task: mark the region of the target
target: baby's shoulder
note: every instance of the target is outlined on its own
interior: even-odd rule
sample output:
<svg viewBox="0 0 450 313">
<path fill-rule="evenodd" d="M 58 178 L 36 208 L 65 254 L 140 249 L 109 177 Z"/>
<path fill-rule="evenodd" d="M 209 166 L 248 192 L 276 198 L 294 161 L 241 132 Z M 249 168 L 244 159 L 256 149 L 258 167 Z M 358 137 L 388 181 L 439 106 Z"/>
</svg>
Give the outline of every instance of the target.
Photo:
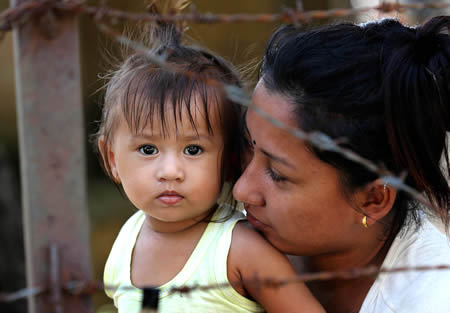
<svg viewBox="0 0 450 313">
<path fill-rule="evenodd" d="M 238 267 L 241 272 L 249 271 L 254 272 L 259 269 L 262 275 L 267 269 L 280 266 L 291 267 L 287 257 L 274 247 L 246 221 L 238 222 L 233 231 L 231 245 L 229 255 L 229 264 Z"/>
<path fill-rule="evenodd" d="M 122 226 L 115 240 L 114 245 L 129 244 L 130 242 L 130 237 L 132 237 L 137 236 L 142 226 L 145 219 L 145 215 L 146 214 L 139 210 L 138 211 L 128 218 Z"/>
<path fill-rule="evenodd" d="M 232 239 L 232 246 L 234 245 L 242 248 L 246 247 L 250 249 L 275 249 L 266 239 L 251 226 L 247 220 L 240 220 L 236 225 L 233 230 Z"/>
<path fill-rule="evenodd" d="M 137 235 L 139 232 L 145 219 L 145 215 L 142 211 L 138 211 L 131 216 L 122 226 L 113 244 L 111 249 L 107 260 L 105 266 L 105 273 L 113 273 L 113 277 L 120 271 L 125 268 L 125 265 L 130 261 L 130 257 L 131 253 L 136 241 Z"/>
<path fill-rule="evenodd" d="M 106 262 L 104 269 L 103 278 L 105 286 L 105 291 L 108 296 L 116 300 L 115 296 L 118 286 L 125 284 L 125 285 L 129 285 L 129 274 L 131 258 L 131 254 L 135 243 L 137 234 L 141 227 L 145 218 L 145 214 L 140 211 L 138 211 L 129 218 L 124 224 L 115 240 Z"/>
</svg>

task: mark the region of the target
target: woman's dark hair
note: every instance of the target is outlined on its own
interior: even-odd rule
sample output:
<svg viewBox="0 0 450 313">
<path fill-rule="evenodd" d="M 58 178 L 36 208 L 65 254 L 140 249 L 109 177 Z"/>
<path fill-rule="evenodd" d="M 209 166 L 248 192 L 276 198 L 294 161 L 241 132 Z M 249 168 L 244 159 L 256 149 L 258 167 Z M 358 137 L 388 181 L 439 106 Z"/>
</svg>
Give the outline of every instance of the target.
<svg viewBox="0 0 450 313">
<path fill-rule="evenodd" d="M 93 137 L 94 147 L 96 147 L 100 138 L 105 144 L 105 149 L 109 149 L 114 139 L 114 132 L 122 116 L 133 133 L 141 132 L 155 121 L 160 123 L 162 136 L 166 135 L 168 114 L 172 114 L 176 124 L 185 122 L 190 124 L 196 129 L 194 116 L 198 106 L 202 108 L 208 131 L 212 134 L 214 130 L 211 124 L 212 112 L 216 112 L 219 123 L 219 129 L 224 141 L 221 170 L 221 182 L 235 183 L 241 173 L 240 157 L 242 146 L 242 118 L 244 113 L 242 106 L 227 97 L 223 86 L 232 85 L 241 88 L 242 84 L 239 74 L 230 63 L 200 47 L 183 45 L 181 41 L 181 33 L 175 24 L 162 23 L 148 30 L 148 37 L 141 40 L 150 44 L 148 54 L 141 52 L 130 54 L 111 74 L 105 86 L 103 113 L 98 132 Z M 110 165 L 109 154 L 103 150 L 101 162 L 107 175 L 114 181 Z M 183 110 L 187 111 L 187 121 L 182 121 Z M 163 60 L 163 65 L 156 61 L 156 57 Z M 227 199 L 231 199 L 231 188 L 230 192 Z M 213 111 L 213 106 L 218 109 Z"/>
<path fill-rule="evenodd" d="M 306 131 L 318 130 L 335 139 L 343 139 L 343 146 L 347 147 L 398 175 L 406 171 L 408 175 L 405 182 L 417 190 L 426 194 L 433 206 L 433 213 L 439 216 L 448 227 L 449 222 L 450 192 L 446 177 L 450 172 L 446 139 L 446 132 L 450 125 L 450 79 L 450 37 L 448 33 L 450 26 L 450 16 L 440 16 L 432 19 L 423 25 L 414 28 L 405 26 L 392 18 L 363 25 L 343 24 L 328 26 L 307 31 L 301 31 L 292 25 L 284 26 L 274 33 L 267 46 L 261 69 L 262 80 L 268 91 L 280 94 L 294 104 L 296 117 L 300 128 Z M 376 179 L 378 175 L 336 153 L 321 151 L 315 147 L 309 147 L 318 157 L 338 169 L 344 192 L 348 194 L 360 187 Z M 396 232 L 411 221 L 419 225 L 420 219 L 417 213 L 418 203 L 404 192 L 399 192 L 394 204 L 393 221 L 389 231 Z M 445 165 L 439 160 L 444 152 Z"/>
</svg>

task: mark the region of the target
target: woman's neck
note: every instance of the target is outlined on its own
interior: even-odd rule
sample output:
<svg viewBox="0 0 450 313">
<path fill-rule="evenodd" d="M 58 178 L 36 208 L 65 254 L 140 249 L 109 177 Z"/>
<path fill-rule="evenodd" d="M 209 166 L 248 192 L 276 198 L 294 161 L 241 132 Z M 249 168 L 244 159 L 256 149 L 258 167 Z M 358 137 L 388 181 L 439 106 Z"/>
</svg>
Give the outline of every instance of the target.
<svg viewBox="0 0 450 313">
<path fill-rule="evenodd" d="M 385 240 L 380 240 L 379 234 L 383 232 L 384 225 L 379 225 L 380 232 L 373 230 L 365 245 L 343 253 L 332 255 L 324 255 L 305 258 L 305 266 L 308 271 L 318 272 L 321 271 L 336 271 L 357 268 L 363 268 L 374 265 L 380 268 L 387 254 L 395 236 L 390 237 Z M 375 280 L 374 276 L 362 276 L 355 279 L 336 279 L 309 283 L 308 286 L 314 295 L 329 313 L 341 313 L 358 312 L 363 302 Z"/>
</svg>

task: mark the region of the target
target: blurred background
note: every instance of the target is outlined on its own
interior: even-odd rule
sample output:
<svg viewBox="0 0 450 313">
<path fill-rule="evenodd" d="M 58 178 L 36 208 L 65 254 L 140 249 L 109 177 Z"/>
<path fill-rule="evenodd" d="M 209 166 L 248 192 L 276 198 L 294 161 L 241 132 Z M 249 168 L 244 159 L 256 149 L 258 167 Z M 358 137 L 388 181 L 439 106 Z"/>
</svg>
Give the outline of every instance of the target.
<svg viewBox="0 0 450 313">
<path fill-rule="evenodd" d="M 92 261 L 95 279 L 101 280 L 103 267 L 115 237 L 123 223 L 135 210 L 121 195 L 116 187 L 106 179 L 88 142 L 88 136 L 96 131 L 96 122 L 99 118 L 102 93 L 97 91 L 104 83 L 97 77 L 108 70 L 108 55 L 117 51 L 117 45 L 98 31 L 89 18 L 80 17 L 81 62 L 85 126 L 88 191 Z M 0 292 L 5 291 L 10 292 L 26 287 L 24 267 L 21 206 L 20 201 L 20 183 L 18 153 L 13 57 L 12 34 L 8 33 L 0 44 L 0 210 Z M 189 25 L 188 35 L 196 42 L 221 55 L 246 72 L 249 80 L 254 83 L 257 78 L 255 68 L 262 55 L 265 44 L 270 35 L 279 25 L 278 23 L 240 23 L 236 24 Z M 301 1 L 289 0 L 192 0 L 191 2 L 199 13 L 276 13 L 285 8 L 293 8 L 300 3 L 304 10 L 321 10 L 335 8 L 370 7 L 378 5 L 381 1 L 375 0 L 305 0 Z M 412 25 L 422 22 L 432 16 L 448 14 L 448 10 L 427 9 L 419 11 L 406 11 L 401 14 L 395 13 L 383 15 L 377 11 L 371 11 L 360 16 L 348 18 L 321 20 L 320 23 L 334 23 L 338 21 L 364 22 L 388 16 L 396 17 Z M 110 0 L 105 2 L 110 7 L 133 12 L 143 12 L 148 2 L 133 0 L 128 1 Z M 97 312 L 115 312 L 111 301 L 100 292 L 94 296 L 94 303 Z M 26 301 L 20 301 L 11 305 L 0 304 L 0 312 L 26 312 Z M 0 0 L 0 12 L 9 7 L 9 0 Z M 434 1 L 403 1 L 399 3 L 428 2 Z M 99 5 L 99 1 L 86 1 L 92 5 Z M 310 25 L 317 25 L 317 20 Z"/>
</svg>

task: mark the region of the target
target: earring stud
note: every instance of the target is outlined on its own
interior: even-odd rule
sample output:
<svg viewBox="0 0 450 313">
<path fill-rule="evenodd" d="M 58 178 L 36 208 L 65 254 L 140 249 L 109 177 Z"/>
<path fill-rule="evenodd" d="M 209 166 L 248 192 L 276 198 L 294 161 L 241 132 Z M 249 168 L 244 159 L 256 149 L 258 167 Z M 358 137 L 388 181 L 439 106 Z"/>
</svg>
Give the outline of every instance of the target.
<svg viewBox="0 0 450 313">
<path fill-rule="evenodd" d="M 365 227 L 363 228 L 368 228 L 367 220 L 367 216 L 364 216 L 362 219 L 362 225 Z"/>
</svg>

